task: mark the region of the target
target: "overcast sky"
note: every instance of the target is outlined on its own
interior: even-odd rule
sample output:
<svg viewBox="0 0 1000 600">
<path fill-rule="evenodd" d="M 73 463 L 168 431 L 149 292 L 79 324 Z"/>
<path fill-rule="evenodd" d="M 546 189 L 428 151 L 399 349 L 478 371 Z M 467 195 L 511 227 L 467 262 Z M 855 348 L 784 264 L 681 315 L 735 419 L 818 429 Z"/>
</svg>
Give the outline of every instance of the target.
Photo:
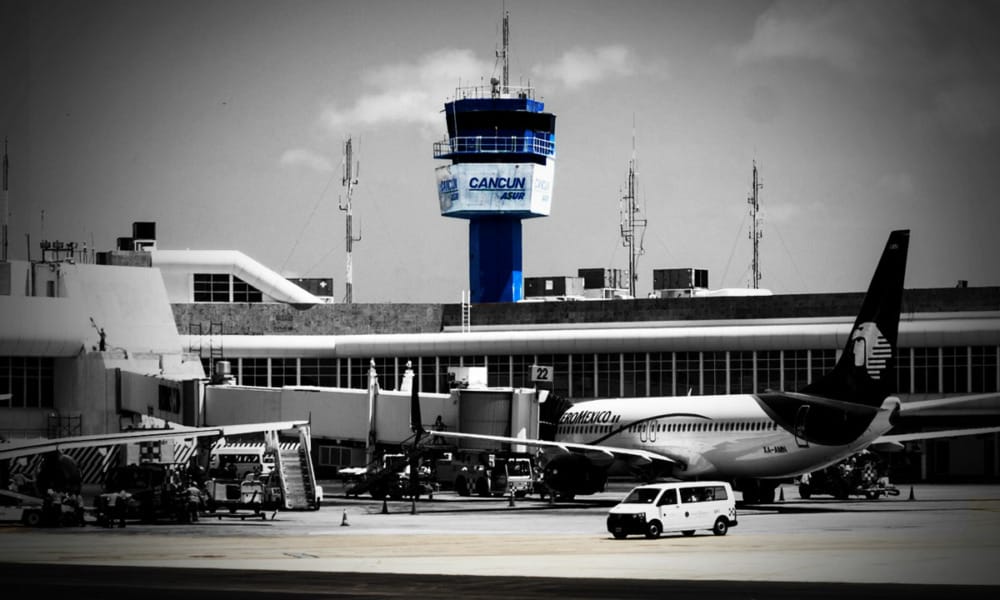
<svg viewBox="0 0 1000 600">
<path fill-rule="evenodd" d="M 343 296 L 345 267 L 342 165 L 343 141 L 352 136 L 361 170 L 355 192 L 354 298 L 356 302 L 458 302 L 468 285 L 468 223 L 439 214 L 431 146 L 446 136 L 442 109 L 457 87 L 485 83 L 496 73 L 503 6 L 510 12 L 511 83 L 530 84 L 556 118 L 557 151 L 552 216 L 524 221 L 524 275 L 575 276 L 578 268 L 625 268 L 629 259 L 619 237 L 619 205 L 635 138 L 639 199 L 648 222 L 639 270 L 638 295 L 651 291 L 653 269 L 684 267 L 709 269 L 710 288 L 748 286 L 751 255 L 747 198 L 755 160 L 763 182 L 762 286 L 779 293 L 863 291 L 890 230 L 911 228 L 908 288 L 1000 285 L 1000 3 L 984 1 L 706 1 L 338 0 L 53 2 L 0 0 L 0 133 L 10 140 L 10 256 L 25 259 L 29 234 L 35 259 L 40 239 L 86 242 L 106 251 L 138 221 L 156 221 L 160 249 L 237 249 L 287 276 L 334 277 L 337 298 Z"/>
</svg>

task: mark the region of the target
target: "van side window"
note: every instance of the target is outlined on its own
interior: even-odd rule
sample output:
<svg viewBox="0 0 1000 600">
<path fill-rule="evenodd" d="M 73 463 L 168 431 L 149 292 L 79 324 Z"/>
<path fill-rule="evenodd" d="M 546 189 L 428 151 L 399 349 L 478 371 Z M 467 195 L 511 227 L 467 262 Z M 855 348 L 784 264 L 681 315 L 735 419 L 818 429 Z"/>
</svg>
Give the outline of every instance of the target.
<svg viewBox="0 0 1000 600">
<path fill-rule="evenodd" d="M 716 486 L 714 489 L 714 500 L 728 500 L 726 490 L 724 486 Z"/>
<path fill-rule="evenodd" d="M 664 492 L 658 502 L 658 506 L 673 505 L 677 505 L 677 491 L 674 489 L 668 489 L 664 491 Z"/>
<path fill-rule="evenodd" d="M 680 493 L 681 503 L 693 503 L 697 501 L 695 494 L 695 488 L 681 488 Z"/>
</svg>

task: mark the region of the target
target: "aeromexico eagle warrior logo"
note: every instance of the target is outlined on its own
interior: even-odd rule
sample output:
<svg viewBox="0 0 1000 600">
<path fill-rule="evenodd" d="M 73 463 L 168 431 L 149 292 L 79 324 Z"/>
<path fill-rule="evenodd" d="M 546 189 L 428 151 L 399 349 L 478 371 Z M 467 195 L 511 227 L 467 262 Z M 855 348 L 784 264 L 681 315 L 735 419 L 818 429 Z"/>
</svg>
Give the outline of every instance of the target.
<svg viewBox="0 0 1000 600">
<path fill-rule="evenodd" d="M 870 378 L 874 380 L 880 380 L 882 372 L 886 369 L 888 360 L 892 355 L 892 347 L 874 322 L 866 322 L 861 324 L 852 332 L 851 339 L 855 367 L 864 367 Z"/>
</svg>

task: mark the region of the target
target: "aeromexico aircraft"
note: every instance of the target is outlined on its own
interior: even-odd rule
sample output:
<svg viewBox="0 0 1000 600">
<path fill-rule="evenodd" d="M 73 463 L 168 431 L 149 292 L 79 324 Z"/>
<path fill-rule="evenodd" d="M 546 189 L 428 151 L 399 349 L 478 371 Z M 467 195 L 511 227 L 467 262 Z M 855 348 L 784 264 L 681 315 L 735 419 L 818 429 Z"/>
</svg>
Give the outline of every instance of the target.
<svg viewBox="0 0 1000 600">
<path fill-rule="evenodd" d="M 778 481 L 826 467 L 868 447 L 901 447 L 901 441 L 993 432 L 997 427 L 887 436 L 902 412 L 998 395 L 991 394 L 903 403 L 893 395 L 899 317 L 910 231 L 898 229 L 890 235 L 840 359 L 828 374 L 799 391 L 772 391 L 750 394 L 602 399 L 576 403 L 560 417 L 554 440 L 537 440 L 446 431 L 425 432 L 432 436 L 488 440 L 537 448 L 543 469 L 543 481 L 555 497 L 565 498 L 602 491 L 609 475 L 634 473 L 683 479 L 720 479 L 732 481 L 747 503 L 772 501 Z M 412 423 L 420 423 L 418 403 L 412 403 Z M 425 433 L 422 424 L 416 433 Z"/>
</svg>

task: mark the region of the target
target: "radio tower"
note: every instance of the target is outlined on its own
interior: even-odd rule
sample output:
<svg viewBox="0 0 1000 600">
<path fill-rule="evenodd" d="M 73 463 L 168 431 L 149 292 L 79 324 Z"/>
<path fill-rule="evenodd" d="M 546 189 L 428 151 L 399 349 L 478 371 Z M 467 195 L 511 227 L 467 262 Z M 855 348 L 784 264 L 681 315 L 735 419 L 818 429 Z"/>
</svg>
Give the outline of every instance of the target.
<svg viewBox="0 0 1000 600">
<path fill-rule="evenodd" d="M 361 241 L 361 234 L 356 239 L 353 235 L 353 222 L 352 201 L 353 187 L 358 183 L 359 163 L 353 163 L 352 141 L 349 136 L 344 146 L 344 172 L 341 184 L 346 188 L 346 202 L 339 205 L 340 210 L 346 211 L 346 289 L 343 303 L 351 304 L 353 300 L 353 282 L 352 249 L 353 243 Z"/>
<path fill-rule="evenodd" d="M 634 298 L 636 293 L 637 271 L 637 258 L 644 254 L 643 241 L 647 220 L 640 216 L 636 200 L 636 160 L 634 126 L 633 124 L 633 141 L 632 156 L 629 163 L 626 193 L 620 201 L 620 235 L 624 246 L 629 249 L 629 263 L 628 272 L 630 296 Z"/>
<path fill-rule="evenodd" d="M 759 242 L 763 235 L 758 191 L 763 187 L 758 178 L 758 171 L 755 161 L 753 162 L 752 183 L 752 191 L 751 196 L 746 200 L 750 206 L 750 212 L 752 219 L 751 229 L 749 235 L 753 245 L 752 270 L 751 288 L 758 289 L 761 278 L 759 254 Z"/>
</svg>

